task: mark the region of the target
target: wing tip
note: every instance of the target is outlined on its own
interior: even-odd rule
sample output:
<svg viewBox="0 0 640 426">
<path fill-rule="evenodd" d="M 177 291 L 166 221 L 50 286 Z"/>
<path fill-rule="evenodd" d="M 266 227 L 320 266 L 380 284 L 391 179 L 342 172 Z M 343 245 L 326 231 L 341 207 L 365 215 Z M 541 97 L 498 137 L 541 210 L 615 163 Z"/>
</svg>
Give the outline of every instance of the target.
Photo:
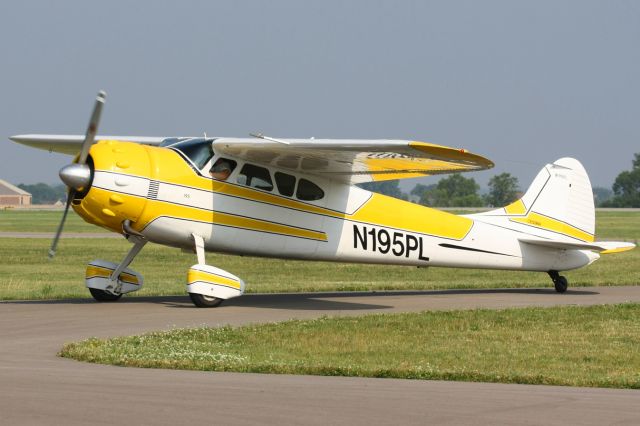
<svg viewBox="0 0 640 426">
<path fill-rule="evenodd" d="M 433 151 L 434 154 L 443 156 L 445 160 L 450 160 L 474 166 L 466 170 L 459 170 L 460 172 L 469 171 L 479 171 L 493 168 L 495 165 L 492 161 L 480 155 L 471 152 L 463 148 L 456 148 L 419 141 L 413 141 L 408 144 L 413 148 L 423 152 Z"/>
<path fill-rule="evenodd" d="M 22 141 L 26 140 L 26 136 L 28 135 L 24 135 L 20 134 L 21 135 L 15 135 L 9 136 L 9 139 L 14 142 L 18 143 L 22 143 Z"/>
</svg>

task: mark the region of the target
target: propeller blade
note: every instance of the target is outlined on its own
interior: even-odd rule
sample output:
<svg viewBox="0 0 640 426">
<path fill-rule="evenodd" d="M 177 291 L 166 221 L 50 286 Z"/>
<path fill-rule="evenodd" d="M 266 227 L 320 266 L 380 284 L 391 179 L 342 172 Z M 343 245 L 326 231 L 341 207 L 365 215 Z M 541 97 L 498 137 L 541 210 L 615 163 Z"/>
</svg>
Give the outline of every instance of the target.
<svg viewBox="0 0 640 426">
<path fill-rule="evenodd" d="M 64 211 L 61 221 L 58 227 L 48 253 L 49 259 L 51 259 L 55 256 L 56 250 L 69 210 L 71 204 L 78 190 L 83 190 L 90 180 L 90 170 L 86 163 L 90 149 L 94 142 L 100 120 L 102 110 L 105 100 L 107 94 L 103 91 L 99 91 L 81 149 L 77 163 L 66 166 L 60 171 L 60 176 L 63 181 L 69 188 L 66 205 Z"/>
<path fill-rule="evenodd" d="M 51 246 L 48 253 L 49 259 L 52 259 L 55 255 L 57 245 L 59 240 L 66 220 L 70 205 L 72 201 L 75 196 L 76 190 L 71 188 L 68 194 L 67 200 L 64 212 L 60 223 L 58 227 Z"/>
<path fill-rule="evenodd" d="M 103 106 L 105 101 L 106 95 L 105 91 L 100 91 L 96 97 L 96 101 L 90 121 L 85 135 L 85 139 L 82 146 L 78 162 L 78 164 L 85 164 L 88 156 L 89 150 L 95 141 L 95 137 L 97 132 L 98 127 Z"/>
</svg>

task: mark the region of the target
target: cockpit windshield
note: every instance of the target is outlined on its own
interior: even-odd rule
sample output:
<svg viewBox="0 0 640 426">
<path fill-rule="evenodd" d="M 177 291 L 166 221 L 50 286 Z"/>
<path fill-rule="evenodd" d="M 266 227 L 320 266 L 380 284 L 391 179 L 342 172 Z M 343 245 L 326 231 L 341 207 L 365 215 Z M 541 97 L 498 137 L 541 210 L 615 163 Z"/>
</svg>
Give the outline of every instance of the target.
<svg viewBox="0 0 640 426">
<path fill-rule="evenodd" d="M 172 144 L 168 147 L 179 151 L 192 161 L 198 170 L 202 170 L 209 160 L 213 157 L 214 153 L 212 147 L 213 139 L 197 138 L 192 138 Z"/>
</svg>

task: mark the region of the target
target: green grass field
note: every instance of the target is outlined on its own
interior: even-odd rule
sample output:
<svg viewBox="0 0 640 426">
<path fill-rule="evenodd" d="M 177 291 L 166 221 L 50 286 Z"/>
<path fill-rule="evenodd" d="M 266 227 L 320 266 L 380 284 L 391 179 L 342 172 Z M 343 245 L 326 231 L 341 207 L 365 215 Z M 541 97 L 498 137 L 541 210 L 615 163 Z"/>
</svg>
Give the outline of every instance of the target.
<svg viewBox="0 0 640 426">
<path fill-rule="evenodd" d="M 620 211 L 622 212 L 603 211 L 605 212 L 596 212 L 596 240 L 611 240 L 615 239 L 636 242 L 640 239 L 640 212 Z"/>
<path fill-rule="evenodd" d="M 0 232 L 55 232 L 63 214 L 62 210 L 47 211 L 33 210 L 13 210 L 0 210 Z M 64 231 L 69 232 L 95 233 L 100 232 L 109 232 L 101 228 L 86 222 L 79 216 L 75 212 L 71 211 L 68 216 Z"/>
<path fill-rule="evenodd" d="M 182 330 L 107 340 L 94 339 L 65 346 L 60 355 L 81 360 L 129 366 L 207 370 L 481 381 L 519 383 L 640 388 L 640 304 L 611 306 L 513 309 L 500 311 L 483 310 L 364 316 L 356 318 L 330 318 L 234 328 Z M 366 290 L 551 287 L 550 279 L 543 273 L 405 267 L 295 261 L 208 254 L 208 262 L 242 277 L 247 283 L 247 292 L 301 292 Z M 122 239 L 65 239 L 60 242 L 57 256 L 52 262 L 45 259 L 50 242 L 46 239 L 0 238 L 0 300 L 73 298 L 89 296 L 84 284 L 84 271 L 88 261 L 97 258 L 119 261 L 131 245 Z M 177 249 L 149 244 L 131 266 L 145 276 L 145 287 L 133 296 L 184 295 L 187 268 L 196 262 L 194 254 L 186 254 Z M 636 285 L 640 282 L 640 249 L 615 255 L 606 255 L 589 267 L 565 273 L 572 286 Z M 0 211 L 0 232 L 54 232 L 61 212 L 42 212 Z M 640 212 L 602 212 L 597 215 L 598 238 L 637 241 L 640 236 Z M 99 232 L 103 231 L 85 223 L 75 215 L 71 215 L 66 232 Z"/>
<path fill-rule="evenodd" d="M 243 278 L 247 284 L 247 292 L 292 292 L 478 288 L 512 288 L 550 286 L 551 282 L 546 274 L 538 273 L 432 268 L 422 269 L 407 267 L 295 261 L 208 254 L 207 261 Z M 46 255 L 50 242 L 46 239 L 23 239 L 1 238 L 0 243 L 0 300 L 35 299 L 53 299 L 89 296 L 84 286 L 84 273 L 87 262 L 99 258 L 119 262 L 131 245 L 122 239 L 61 239 L 56 258 L 48 262 Z M 159 295 L 184 295 L 187 269 L 196 262 L 195 255 L 183 253 L 176 249 L 149 244 L 130 266 L 144 275 L 145 287 L 134 295 L 140 296 Z M 571 286 L 636 285 L 640 282 L 640 250 L 613 255 L 606 255 L 589 267 L 566 273 Z M 0 231 L 32 231 L 45 232 L 56 227 L 60 212 L 22 211 L 0 211 Z M 636 240 L 640 232 L 640 212 L 605 212 L 598 215 L 598 226 L 605 238 Z M 97 232 L 100 228 L 86 224 L 73 213 L 66 230 L 70 232 Z"/>
<path fill-rule="evenodd" d="M 420 268 L 395 266 L 348 264 L 283 260 L 208 254 L 208 262 L 242 277 L 247 284 L 247 292 L 293 292 L 422 289 L 485 288 L 513 288 L 551 286 L 550 278 L 545 273 L 438 268 Z M 120 260 L 131 245 L 125 241 L 114 239 L 66 239 L 61 241 L 57 255 L 52 261 L 48 261 L 46 255 L 50 242 L 45 239 L 15 239 L 5 238 L 0 240 L 0 300 L 33 299 L 50 299 L 89 296 L 84 284 L 84 271 L 88 262 L 96 258 Z M 137 296 L 162 295 L 184 295 L 187 269 L 196 262 L 195 254 L 186 254 L 177 249 L 148 244 L 132 264 L 132 268 L 143 274 L 145 281 L 143 289 L 133 294 Z M 640 249 L 623 253 L 604 256 L 589 267 L 565 273 L 572 286 L 637 285 L 640 281 Z"/>
<path fill-rule="evenodd" d="M 329 318 L 240 327 L 184 329 L 103 340 L 93 339 L 66 345 L 59 355 L 83 361 L 138 367 L 269 373 L 454 380 L 580 386 L 640 388 L 640 303 L 584 307 L 530 308 L 495 311 L 483 310 L 371 315 L 353 318 Z"/>
<path fill-rule="evenodd" d="M 55 232 L 62 215 L 62 211 L 14 210 L 0 210 L 0 232 Z M 640 212 L 622 211 L 618 212 L 606 211 L 597 211 L 596 216 L 596 235 L 598 239 L 623 239 L 627 241 L 635 241 L 640 240 Z M 77 215 L 71 211 L 65 226 L 65 232 L 109 232 L 103 229 L 85 222 Z M 464 214 L 464 209 L 455 213 Z"/>
</svg>

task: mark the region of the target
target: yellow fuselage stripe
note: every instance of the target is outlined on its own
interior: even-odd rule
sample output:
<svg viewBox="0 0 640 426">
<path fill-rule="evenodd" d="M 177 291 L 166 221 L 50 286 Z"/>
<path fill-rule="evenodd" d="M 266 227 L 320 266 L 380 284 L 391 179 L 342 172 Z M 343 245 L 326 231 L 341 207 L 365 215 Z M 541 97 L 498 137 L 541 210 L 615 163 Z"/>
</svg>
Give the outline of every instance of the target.
<svg viewBox="0 0 640 426">
<path fill-rule="evenodd" d="M 223 226 L 227 226 L 249 230 L 324 241 L 328 241 L 325 233 L 316 231 L 303 229 L 253 218 L 242 217 L 231 213 L 226 213 L 210 211 L 188 206 L 179 205 L 165 201 L 155 200 L 150 200 L 143 215 L 147 220 L 142 221 L 149 223 L 156 218 L 164 216 L 181 218 Z"/>
<path fill-rule="evenodd" d="M 544 216 L 534 212 L 530 212 L 526 217 L 513 217 L 509 220 L 516 222 L 562 234 L 587 242 L 594 242 L 594 237 L 593 235 L 558 220 Z"/>
</svg>

